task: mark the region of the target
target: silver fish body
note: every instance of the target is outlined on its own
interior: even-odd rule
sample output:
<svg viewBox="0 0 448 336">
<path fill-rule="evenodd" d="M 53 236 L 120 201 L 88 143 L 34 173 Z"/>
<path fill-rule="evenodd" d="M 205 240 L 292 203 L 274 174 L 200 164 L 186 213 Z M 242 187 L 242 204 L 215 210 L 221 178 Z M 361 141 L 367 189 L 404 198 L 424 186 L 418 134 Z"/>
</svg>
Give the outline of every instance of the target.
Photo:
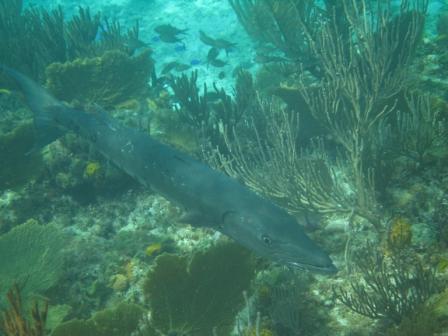
<svg viewBox="0 0 448 336">
<path fill-rule="evenodd" d="M 211 227 L 232 238 L 258 255 L 288 266 L 333 274 L 337 270 L 327 253 L 311 240 L 294 218 L 282 209 L 248 189 L 237 181 L 182 152 L 157 141 L 145 133 L 125 126 L 103 113 L 91 114 L 70 108 L 59 102 L 35 82 L 16 71 L 3 66 L 3 70 L 17 80 L 23 91 L 30 107 L 34 113 L 36 126 L 44 130 L 47 137 L 43 143 L 48 143 L 67 131 L 72 131 L 91 142 L 93 146 L 109 160 L 142 184 L 153 189 L 168 199 L 187 210 L 183 220 L 194 225 Z"/>
</svg>

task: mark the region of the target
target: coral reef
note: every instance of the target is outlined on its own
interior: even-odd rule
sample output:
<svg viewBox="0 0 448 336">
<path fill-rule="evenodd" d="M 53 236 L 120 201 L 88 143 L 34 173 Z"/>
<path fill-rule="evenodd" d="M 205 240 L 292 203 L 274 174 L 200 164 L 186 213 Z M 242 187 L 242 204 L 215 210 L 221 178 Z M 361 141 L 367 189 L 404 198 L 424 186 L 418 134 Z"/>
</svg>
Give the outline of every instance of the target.
<svg viewBox="0 0 448 336">
<path fill-rule="evenodd" d="M 46 70 L 47 86 L 58 98 L 69 102 L 75 100 L 83 105 L 98 104 L 106 108 L 113 106 L 133 98 L 141 98 L 147 93 L 149 88 L 148 84 L 151 73 L 153 67 L 153 63 L 150 57 L 150 50 L 146 49 L 145 51 L 136 56 L 129 56 L 125 53 L 119 50 L 107 51 L 101 56 L 93 58 L 79 58 L 73 61 L 64 63 L 54 63 L 48 66 Z"/>
<path fill-rule="evenodd" d="M 390 227 L 388 239 L 389 239 L 389 244 L 391 248 L 400 248 L 407 247 L 410 245 L 412 238 L 412 234 L 411 225 L 407 219 L 400 217 L 398 217 L 393 219 Z"/>
<path fill-rule="evenodd" d="M 20 70 L 37 80 L 43 81 L 45 68 L 50 64 L 57 62 L 66 62 L 82 57 L 88 57 L 101 56 L 106 50 L 119 50 L 130 56 L 142 45 L 138 38 L 139 28 L 137 24 L 126 32 L 123 31 L 119 21 L 102 19 L 98 13 L 92 17 L 88 8 L 79 8 L 78 14 L 73 16 L 70 21 L 66 21 L 62 6 L 50 11 L 37 6 L 24 9 L 22 0 L 1 0 L 0 5 L 0 37 L 2 41 L 2 48 L 0 52 L 0 62 Z M 11 81 L 0 78 L 2 83 Z M 97 38 L 100 31 L 102 38 Z"/>
<path fill-rule="evenodd" d="M 297 0 L 284 2 L 275 0 L 261 1 L 233 0 L 229 2 L 237 15 L 240 22 L 251 37 L 259 43 L 259 55 L 266 56 L 272 56 L 271 54 L 265 55 L 262 50 L 269 50 L 266 46 L 273 45 L 279 51 L 289 60 L 306 64 L 315 61 L 310 50 L 310 46 L 306 38 L 306 34 L 314 35 L 319 30 L 319 21 L 325 20 L 325 14 L 332 15 L 332 10 L 334 6 L 331 1 L 324 1 L 325 11 L 317 7 L 314 0 L 298 1 Z M 274 56 L 278 56 L 278 53 L 273 53 Z"/>
<path fill-rule="evenodd" d="M 341 272 L 331 278 L 283 269 L 262 260 L 253 260 L 250 253 L 229 242 L 219 234 L 177 223 L 181 211 L 104 160 L 87 142 L 68 134 L 40 152 L 34 150 L 35 140 L 29 113 L 11 88 L 16 86 L 0 73 L 0 307 L 4 306 L 1 335 L 40 336 L 52 331 L 54 336 L 118 336 L 201 335 L 278 336 L 376 335 L 403 336 L 442 334 L 448 328 L 447 295 L 446 284 L 448 264 L 447 178 L 448 64 L 446 6 L 434 15 L 425 0 L 379 1 L 293 0 L 169 1 L 171 23 L 184 27 L 191 16 L 184 11 L 176 18 L 181 5 L 217 7 L 224 16 L 243 25 L 232 43 L 220 38 L 220 27 L 197 27 L 192 24 L 181 45 L 167 45 L 150 35 L 154 21 L 140 31 L 154 44 L 154 53 L 139 38 L 140 24 L 129 25 L 136 16 L 125 17 L 116 2 L 118 19 L 110 19 L 87 8 L 46 10 L 37 6 L 24 7 L 21 0 L 0 0 L 0 61 L 27 74 L 48 87 L 59 98 L 90 113 L 111 113 L 115 119 L 205 160 L 290 212 L 330 254 Z M 201 41 L 226 50 L 217 56 L 212 48 L 207 64 L 198 54 L 187 73 L 189 53 L 204 51 Z M 32 306 L 31 294 L 46 295 L 50 306 Z M 161 55 L 161 78 L 156 78 L 154 55 Z M 142 1 L 124 1 L 129 8 L 139 11 Z M 215 79 L 211 74 L 219 62 L 226 65 Z M 177 65 L 183 74 L 176 79 L 168 67 Z M 378 249 L 364 245 L 369 238 L 378 242 Z M 24 283 L 22 302 L 15 282 Z M 426 19 L 436 31 L 422 31 Z M 157 19 L 150 14 L 139 24 Z M 236 80 L 231 90 L 230 67 Z M 217 37 L 190 33 L 200 30 Z M 2 297 L 9 286 L 8 302 Z"/>
<path fill-rule="evenodd" d="M 355 261 L 356 268 L 360 273 L 362 280 L 356 279 L 350 280 L 349 289 L 341 287 L 335 291 L 336 295 L 341 302 L 356 313 L 375 319 L 381 319 L 386 322 L 394 324 L 400 324 L 404 318 L 411 318 L 430 297 L 439 290 L 434 269 L 423 267 L 422 262 L 414 255 L 404 252 L 394 254 L 387 258 L 370 245 L 363 252 L 358 254 Z"/>
<path fill-rule="evenodd" d="M 142 320 L 146 310 L 137 305 L 128 303 L 121 303 L 115 307 L 111 308 L 95 313 L 93 317 L 87 320 L 74 320 L 62 323 L 52 332 L 52 336 L 78 336 L 82 335 L 89 336 L 119 336 L 130 335 L 138 329 L 140 320 Z"/>
<path fill-rule="evenodd" d="M 260 99 L 252 107 L 250 114 L 258 118 L 247 123 L 248 127 L 233 130 L 233 141 L 230 136 L 225 138 L 226 150 L 230 155 L 219 153 L 213 157 L 214 166 L 221 167 L 231 176 L 235 178 L 242 178 L 247 186 L 269 198 L 292 213 L 301 215 L 305 212 L 319 212 L 327 214 L 335 212 L 344 213 L 352 213 L 354 200 L 353 195 L 342 186 L 347 183 L 343 168 L 338 162 L 333 163 L 325 151 L 326 147 L 322 141 L 315 141 L 311 148 L 299 148 L 298 139 L 300 133 L 299 124 L 299 117 L 295 112 L 288 109 L 276 99 Z"/>
<path fill-rule="evenodd" d="M 192 334 L 200 336 L 208 336 L 214 331 L 219 335 L 227 335 L 232 329 L 236 314 L 243 304 L 243 291 L 247 290 L 254 275 L 254 264 L 248 251 L 233 243 L 228 243 L 217 245 L 202 253 L 195 254 L 191 261 L 184 257 L 166 254 L 159 256 L 156 260 L 156 264 L 149 274 L 144 286 L 145 297 L 151 309 L 151 327 L 165 334 Z"/>
<path fill-rule="evenodd" d="M 85 168 L 84 173 L 88 178 L 94 178 L 98 176 L 100 174 L 101 170 L 101 164 L 98 162 L 88 162 Z"/>
<path fill-rule="evenodd" d="M 223 143 L 222 135 L 225 129 L 233 129 L 243 118 L 253 101 L 255 96 L 255 90 L 253 86 L 252 77 L 248 72 L 243 71 L 239 71 L 236 76 L 235 97 L 233 98 L 226 93 L 224 89 L 214 86 L 214 92 L 209 92 L 205 84 L 202 95 L 201 95 L 196 83 L 198 74 L 195 70 L 189 78 L 185 74 L 173 80 L 171 84 L 176 99 L 181 106 L 177 110 L 179 117 L 179 121 L 184 124 L 195 130 L 200 130 L 198 142 L 202 145 L 209 145 L 213 148 L 219 147 L 220 151 L 226 151 L 226 147 Z"/>
<path fill-rule="evenodd" d="M 393 127 L 398 110 L 394 101 L 399 93 L 406 90 L 404 81 L 414 55 L 415 46 L 420 42 L 426 10 L 426 4 L 418 1 L 401 6 L 398 14 L 364 1 L 363 6 L 358 7 L 345 0 L 340 6 L 330 1 L 325 2 L 325 11 L 318 11 L 314 1 L 288 3 L 286 11 L 277 1 L 233 1 L 233 6 L 245 27 L 256 40 L 264 42 L 266 36 L 282 42 L 287 42 L 281 23 L 263 25 L 265 20 L 255 20 L 257 35 L 250 31 L 249 26 L 254 20 L 251 16 L 268 13 L 266 20 L 277 22 L 277 14 L 293 17 L 283 23 L 289 25 L 288 30 L 300 31 L 303 39 L 302 46 L 308 46 L 308 52 L 318 64 L 318 71 L 299 66 L 295 74 L 289 71 L 311 114 L 326 130 L 326 141 L 316 148 L 301 146 L 297 141 L 302 129 L 293 112 L 286 111 L 287 121 L 275 126 L 275 107 L 266 113 L 269 122 L 255 126 L 255 134 L 262 134 L 259 138 L 237 149 L 241 140 L 229 144 L 230 157 L 219 161 L 229 172 L 233 171 L 249 184 L 263 190 L 267 196 L 278 195 L 295 200 L 293 210 L 306 208 L 322 213 L 340 212 L 357 216 L 371 223 L 379 233 L 384 230 L 384 221 L 378 210 L 381 206 L 377 197 L 377 191 L 385 188 L 381 185 L 387 183 L 387 169 L 379 157 L 388 150 L 397 133 L 403 135 L 402 143 L 412 143 L 405 138 L 408 134 L 414 139 L 420 139 L 429 134 L 433 134 L 432 141 L 438 132 L 429 133 L 430 127 L 419 127 L 419 137 L 412 135 L 409 128 L 397 130 Z M 273 166 L 280 171 L 268 182 L 256 179 L 264 173 L 251 173 L 264 165 L 268 171 Z M 434 112 L 419 105 L 408 114 L 407 119 L 428 111 L 428 124 L 435 120 Z M 294 161 L 306 162 L 309 157 L 322 158 L 319 165 L 302 166 Z M 323 18 L 310 23 L 299 15 L 312 15 L 317 10 Z M 361 8 L 376 17 L 382 25 L 375 25 L 360 12 Z M 338 172 L 346 172 L 348 188 L 340 188 Z M 292 191 L 301 190 L 296 194 L 290 194 L 285 187 L 291 185 L 290 176 L 294 176 Z M 333 147 L 338 147 L 336 159 L 327 160 Z M 277 140 L 272 136 L 273 131 L 285 135 L 285 139 Z M 270 41 L 287 55 L 281 44 Z M 409 105 L 415 106 L 414 100 L 408 98 Z M 257 164 L 247 165 L 255 157 Z M 331 184 L 323 182 L 329 178 Z"/>
<path fill-rule="evenodd" d="M 387 336 L 409 336 L 432 335 L 437 335 L 444 332 L 448 326 L 448 313 L 447 309 L 448 305 L 448 290 L 446 289 L 442 292 L 432 296 L 411 315 L 404 318 L 399 325 L 391 328 L 386 333 Z"/>
<path fill-rule="evenodd" d="M 273 268 L 266 272 L 262 273 L 258 276 L 254 287 L 256 288 L 255 295 L 252 306 L 249 313 L 253 314 L 257 312 L 261 317 L 261 327 L 270 329 L 276 335 L 288 336 L 303 335 L 327 336 L 330 331 L 327 329 L 328 317 L 328 311 L 319 303 L 311 292 L 310 288 L 313 283 L 312 277 L 307 274 L 296 274 L 283 271 L 277 268 Z"/>
</svg>

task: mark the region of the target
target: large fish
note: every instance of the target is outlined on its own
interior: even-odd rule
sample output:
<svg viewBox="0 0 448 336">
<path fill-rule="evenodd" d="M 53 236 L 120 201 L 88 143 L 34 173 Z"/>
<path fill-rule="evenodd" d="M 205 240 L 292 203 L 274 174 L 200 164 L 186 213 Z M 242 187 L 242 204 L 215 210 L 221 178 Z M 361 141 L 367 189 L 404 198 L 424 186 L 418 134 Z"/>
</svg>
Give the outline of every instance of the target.
<svg viewBox="0 0 448 336">
<path fill-rule="evenodd" d="M 125 126 L 105 114 L 91 114 L 67 106 L 57 100 L 36 83 L 21 73 L 6 67 L 1 67 L 8 74 L 17 80 L 35 117 L 35 124 L 38 130 L 44 136 L 42 145 L 49 143 L 69 130 L 88 140 L 105 157 L 142 184 L 154 190 L 187 211 L 182 221 L 196 225 L 214 228 L 261 256 L 285 265 L 328 273 L 336 272 L 336 268 L 328 255 L 310 239 L 292 216 L 282 209 L 251 191 L 235 180 L 184 153 L 159 142 L 143 132 Z"/>
</svg>

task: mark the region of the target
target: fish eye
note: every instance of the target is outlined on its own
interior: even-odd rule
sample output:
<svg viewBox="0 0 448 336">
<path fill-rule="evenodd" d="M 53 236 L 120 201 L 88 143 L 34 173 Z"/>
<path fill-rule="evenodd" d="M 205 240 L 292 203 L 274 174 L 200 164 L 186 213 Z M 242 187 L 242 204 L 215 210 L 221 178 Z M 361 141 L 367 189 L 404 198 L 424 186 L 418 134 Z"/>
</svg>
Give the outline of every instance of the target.
<svg viewBox="0 0 448 336">
<path fill-rule="evenodd" d="M 270 237 L 266 235 L 262 235 L 261 238 L 263 242 L 267 245 L 271 245 L 271 241 L 272 242 Z"/>
</svg>

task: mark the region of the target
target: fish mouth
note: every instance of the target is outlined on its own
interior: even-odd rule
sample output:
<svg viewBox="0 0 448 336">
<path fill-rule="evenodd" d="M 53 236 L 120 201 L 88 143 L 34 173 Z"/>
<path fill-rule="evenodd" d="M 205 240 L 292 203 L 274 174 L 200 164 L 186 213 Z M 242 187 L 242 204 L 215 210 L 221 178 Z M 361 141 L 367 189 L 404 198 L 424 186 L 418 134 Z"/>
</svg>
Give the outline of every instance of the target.
<svg viewBox="0 0 448 336">
<path fill-rule="evenodd" d="M 310 264 L 295 262 L 290 262 L 286 264 L 297 269 L 307 270 L 318 273 L 326 274 L 328 275 L 337 273 L 338 271 L 337 267 L 333 264 L 331 264 L 327 266 L 321 266 Z"/>
</svg>

